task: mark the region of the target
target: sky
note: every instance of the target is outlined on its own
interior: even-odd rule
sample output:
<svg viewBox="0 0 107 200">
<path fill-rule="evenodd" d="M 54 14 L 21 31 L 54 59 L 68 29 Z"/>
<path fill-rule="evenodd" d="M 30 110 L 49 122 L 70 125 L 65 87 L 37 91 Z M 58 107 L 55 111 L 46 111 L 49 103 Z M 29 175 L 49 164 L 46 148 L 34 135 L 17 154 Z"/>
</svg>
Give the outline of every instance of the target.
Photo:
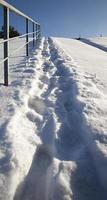
<svg viewBox="0 0 107 200">
<path fill-rule="evenodd" d="M 100 35 L 107 36 L 107 0 L 7 0 L 7 2 L 11 4 L 41 24 L 42 34 L 44 36 L 66 37 L 70 38 L 75 37 L 81 36 L 82 37 L 95 37 Z M 25 31 L 24 19 L 15 15 L 11 13 L 10 18 L 10 24 L 16 26 L 19 31 L 19 32 L 24 33 Z M 30 27 L 29 30 L 31 30 L 32 26 L 30 23 Z M 2 10 L 1 12 L 0 16 L 1 14 L 2 16 Z"/>
</svg>

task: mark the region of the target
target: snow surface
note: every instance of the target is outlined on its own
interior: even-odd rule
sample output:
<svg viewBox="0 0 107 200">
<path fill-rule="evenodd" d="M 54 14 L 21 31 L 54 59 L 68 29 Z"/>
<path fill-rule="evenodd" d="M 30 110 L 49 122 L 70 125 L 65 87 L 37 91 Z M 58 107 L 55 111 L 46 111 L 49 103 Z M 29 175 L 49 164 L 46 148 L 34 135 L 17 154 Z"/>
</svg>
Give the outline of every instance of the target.
<svg viewBox="0 0 107 200">
<path fill-rule="evenodd" d="M 107 37 L 97 37 L 93 38 L 88 38 L 90 41 L 100 45 L 107 48 Z"/>
<path fill-rule="evenodd" d="M 107 37 L 97 37 L 95 38 L 81 38 L 80 41 L 83 41 L 85 43 L 93 46 L 106 52 L 107 52 Z"/>
<path fill-rule="evenodd" d="M 76 40 L 60 38 L 43 39 L 41 45 L 33 51 L 28 59 L 24 57 L 15 58 L 15 63 L 10 64 L 9 77 L 10 83 L 9 87 L 4 87 L 1 83 L 0 88 L 0 200 L 76 200 L 107 200 L 107 176 L 106 172 L 107 166 L 107 127 L 106 123 L 107 113 L 107 86 L 106 53 L 100 50 Z"/>
</svg>

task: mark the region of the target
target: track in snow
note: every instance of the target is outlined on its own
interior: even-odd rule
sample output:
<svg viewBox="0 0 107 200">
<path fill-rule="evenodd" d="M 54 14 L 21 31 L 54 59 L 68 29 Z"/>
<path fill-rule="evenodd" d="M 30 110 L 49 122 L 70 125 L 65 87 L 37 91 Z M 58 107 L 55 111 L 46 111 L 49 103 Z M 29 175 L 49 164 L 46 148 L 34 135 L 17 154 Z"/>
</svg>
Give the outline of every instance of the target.
<svg viewBox="0 0 107 200">
<path fill-rule="evenodd" d="M 57 49 L 55 49 L 54 45 L 50 39 L 49 40 L 45 39 L 39 56 L 38 65 L 36 68 L 37 73 L 37 77 L 33 86 L 33 91 L 28 100 L 28 109 L 25 114 L 26 114 L 26 118 L 36 126 L 37 134 L 43 144 L 43 145 L 37 147 L 37 151 L 36 151 L 28 174 L 24 180 L 20 185 L 17 190 L 15 200 L 58 200 L 101 200 L 101 199 L 105 200 L 104 193 L 97 174 L 92 157 L 89 150 L 82 137 L 81 130 L 82 132 L 81 122 L 82 118 L 81 113 L 82 107 L 78 107 L 75 101 L 75 97 L 76 84 L 73 78 L 75 72 L 69 68 L 70 59 L 66 57 L 66 62 L 58 53 Z M 36 59 L 32 59 L 33 64 Z M 43 152 L 38 154 L 38 147 L 40 152 Z M 68 66 L 65 66 L 67 62 Z"/>
</svg>

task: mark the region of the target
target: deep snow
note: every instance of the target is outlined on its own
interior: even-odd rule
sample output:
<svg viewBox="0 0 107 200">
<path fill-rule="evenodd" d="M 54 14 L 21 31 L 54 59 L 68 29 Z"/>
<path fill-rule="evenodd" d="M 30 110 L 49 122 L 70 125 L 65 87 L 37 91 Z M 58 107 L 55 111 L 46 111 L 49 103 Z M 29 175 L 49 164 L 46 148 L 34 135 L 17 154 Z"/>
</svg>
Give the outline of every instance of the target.
<svg viewBox="0 0 107 200">
<path fill-rule="evenodd" d="M 10 85 L 6 89 L 2 84 L 0 87 L 0 114 L 1 118 L 0 123 L 0 194 L 0 200 L 70 200 L 107 200 L 107 182 L 106 169 L 107 165 L 106 118 L 107 113 L 106 108 L 107 97 L 105 92 L 107 91 L 106 82 L 107 73 L 106 72 L 106 53 L 85 44 L 79 41 L 59 38 L 45 39 L 43 38 L 40 46 L 34 50 L 28 59 L 20 58 L 20 64 L 10 65 Z"/>
</svg>

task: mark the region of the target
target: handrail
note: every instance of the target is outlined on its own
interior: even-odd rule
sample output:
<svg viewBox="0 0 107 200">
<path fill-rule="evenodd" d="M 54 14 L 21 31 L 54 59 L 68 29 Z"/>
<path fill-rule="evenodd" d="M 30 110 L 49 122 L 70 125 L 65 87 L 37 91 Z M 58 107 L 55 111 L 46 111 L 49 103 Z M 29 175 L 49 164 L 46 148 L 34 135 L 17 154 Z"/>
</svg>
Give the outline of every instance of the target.
<svg viewBox="0 0 107 200">
<path fill-rule="evenodd" d="M 17 52 L 22 49 L 27 45 L 25 44 L 29 44 L 32 40 L 33 41 L 32 39 L 31 41 L 27 42 L 19 48 L 17 49 L 13 52 L 7 57 L 0 62 L 0 64 L 4 63 L 4 61 L 9 60 L 7 59 L 11 58 L 11 56 L 12 56 Z M 38 35 L 39 35 L 39 34 L 38 33 Z"/>
<path fill-rule="evenodd" d="M 1 42 L 0 40 L 0 44 L 1 44 L 8 41 L 12 41 L 13 40 L 22 38 L 27 35 L 32 35 L 33 33 L 37 33 L 41 31 L 34 31 L 36 32 L 31 32 L 27 34 L 25 34 L 11 38 L 7 39 L 4 40 L 4 38 Z"/>
<path fill-rule="evenodd" d="M 19 48 L 18 48 L 7 57 L 10 58 L 11 58 L 12 54 L 13 55 L 20 50 L 24 48 L 23 47 L 27 46 L 25 45 L 28 44 L 32 41 L 33 41 L 33 39 L 31 40 L 28 42 L 27 42 Z M 39 35 L 39 34 L 38 33 L 38 35 Z"/>
<path fill-rule="evenodd" d="M 24 17 L 25 18 L 26 18 L 32 22 L 34 22 L 34 23 L 39 25 L 40 24 L 36 22 L 32 19 L 26 15 L 22 12 L 17 9 L 8 3 L 3 0 L 0 0 L 0 4 L 4 6 L 17 14 Z"/>
<path fill-rule="evenodd" d="M 0 40 L 0 44 L 4 44 L 4 59 L 0 63 L 1 65 L 4 61 L 4 85 L 7 86 L 8 86 L 8 74 L 9 62 L 9 58 L 14 54 L 25 46 L 26 46 L 26 56 L 30 55 L 29 54 L 29 44 L 32 40 L 33 42 L 33 48 L 35 44 L 35 40 L 38 41 L 41 35 L 40 26 L 40 24 L 32 19 L 28 16 L 23 13 L 8 3 L 3 0 L 0 0 L 0 5 L 2 5 L 4 9 L 4 38 L 1 42 Z M 26 28 L 26 33 L 22 35 L 16 37 L 10 38 L 9 37 L 9 13 L 10 11 L 14 12 L 16 14 L 21 16 L 25 18 Z M 25 37 L 26 41 L 24 45 L 20 46 L 21 47 L 17 49 L 9 55 L 9 42 L 15 40 Z M 32 24 L 33 32 L 29 32 L 29 21 L 33 23 Z M 29 35 L 32 35 L 33 37 L 33 39 L 29 41 Z M 35 32 L 35 28 L 36 26 L 36 30 Z"/>
<path fill-rule="evenodd" d="M 28 44 L 33 41 L 33 39 L 31 40 L 30 41 L 25 43 L 25 44 L 21 45 L 21 47 L 17 48 L 17 49 L 13 51 L 15 52 L 10 53 L 10 55 L 1 61 L 0 64 L 4 63 L 4 61 L 9 60 L 7 59 L 12 57 L 10 56 L 12 56 L 17 52 L 22 49 L 26 46 L 26 44 Z M 39 32 L 37 36 L 38 38 L 39 34 Z"/>
</svg>

